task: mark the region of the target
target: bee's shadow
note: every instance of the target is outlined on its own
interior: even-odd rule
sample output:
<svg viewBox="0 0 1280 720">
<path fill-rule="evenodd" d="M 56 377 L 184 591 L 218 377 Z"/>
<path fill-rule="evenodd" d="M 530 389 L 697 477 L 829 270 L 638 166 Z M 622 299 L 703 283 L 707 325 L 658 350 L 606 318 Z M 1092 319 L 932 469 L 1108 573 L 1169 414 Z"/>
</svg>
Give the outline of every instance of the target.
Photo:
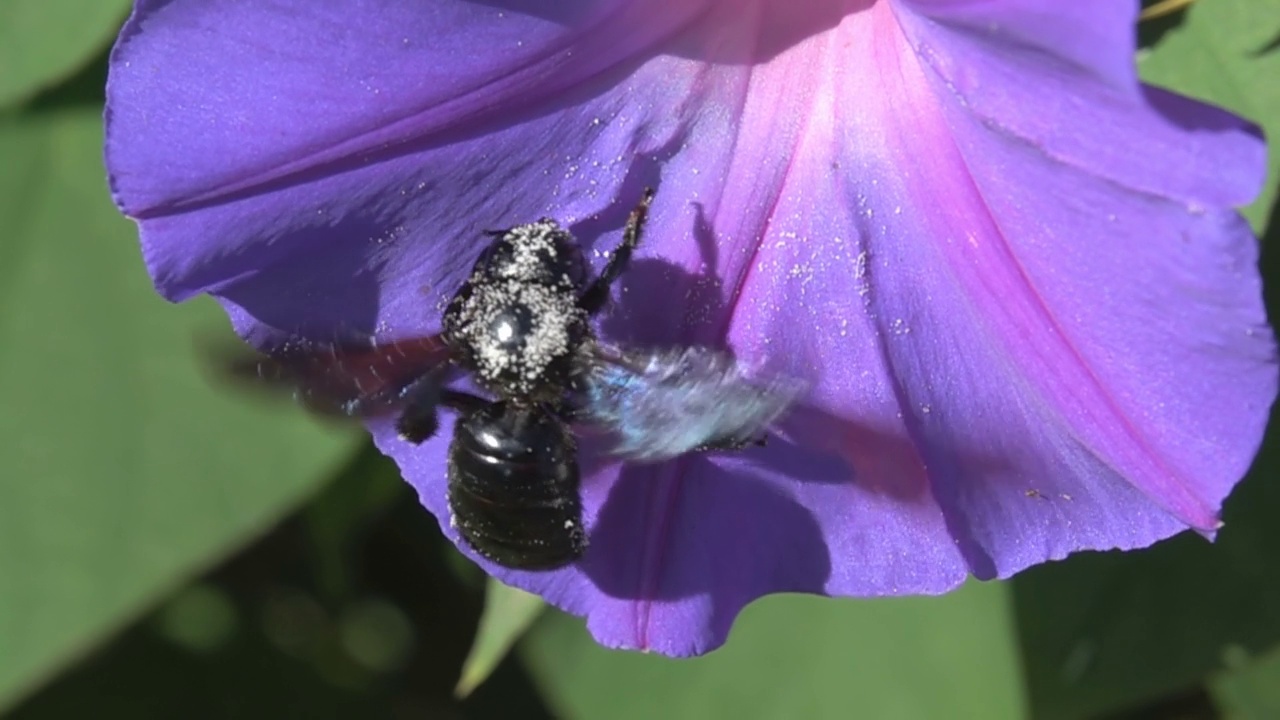
<svg viewBox="0 0 1280 720">
<path fill-rule="evenodd" d="M 294 247 L 306 242 L 315 248 L 309 252 L 289 252 L 279 261 L 267 264 L 223 287 L 214 289 L 215 294 L 244 311 L 249 317 L 267 327 L 259 332 L 275 331 L 291 337 L 320 341 L 334 341 L 347 337 L 369 337 L 374 335 L 382 293 L 380 282 L 383 261 L 377 250 L 377 240 L 384 231 L 381 222 L 369 216 L 352 215 L 330 226 L 304 229 L 275 241 L 283 247 Z"/>
<path fill-rule="evenodd" d="M 734 349 L 708 338 L 724 338 L 731 319 L 725 296 L 733 289 L 726 287 L 719 273 L 720 251 L 712 223 L 701 204 L 695 204 L 694 236 L 698 247 L 700 270 L 695 273 L 662 258 L 638 258 L 620 278 L 613 303 L 599 323 L 599 335 L 605 340 L 622 346 L 659 347 L 706 344 L 733 355 Z M 841 483 L 865 482 L 864 488 L 905 502 L 922 501 L 927 495 L 927 485 L 921 477 L 887 478 L 869 468 L 859 474 L 855 455 L 876 455 L 884 468 L 913 468 L 921 464 L 909 438 L 838 417 L 801 400 L 768 437 L 764 448 L 747 448 L 740 453 L 752 466 L 802 482 Z M 805 375 L 812 371 L 796 367 L 793 379 L 813 386 L 817 379 Z M 763 358 L 765 366 L 779 366 L 778 358 Z M 804 438 L 803 447 L 794 439 Z"/>
<path fill-rule="evenodd" d="M 583 569 L 604 592 L 625 599 L 669 600 L 711 593 L 714 622 L 726 629 L 743 600 L 767 591 L 824 592 L 832 571 L 830 549 L 814 509 L 828 506 L 832 486 L 848 486 L 849 498 L 825 522 L 844 522 L 859 507 L 856 494 L 864 494 L 872 504 L 899 503 L 905 507 L 937 503 L 927 467 L 907 427 L 878 428 L 829 413 L 812 397 L 796 405 L 768 436 L 765 445 L 730 453 L 693 454 L 659 465 L 624 464 L 601 505 L 591 533 L 593 548 L 583 560 Z M 731 319 L 725 297 L 730 293 L 719 274 L 719 248 L 712 225 L 701 206 L 696 206 L 695 236 L 700 252 L 700 271 L 695 273 L 664 259 L 639 258 L 620 279 L 614 305 L 598 325 L 601 338 L 620 345 L 659 346 L 711 344 L 707 338 L 723 337 Z M 954 519 L 946 520 L 975 572 L 994 571 L 990 558 Z M 963 461 L 987 473 L 998 460 L 968 457 Z M 583 458 L 585 471 L 607 460 L 586 451 Z"/>
<path fill-rule="evenodd" d="M 775 485 L 700 458 L 688 457 L 657 465 L 623 465 L 590 529 L 590 545 L 579 567 L 604 594 L 620 599 L 642 601 L 670 601 L 709 595 L 712 631 L 723 637 L 740 608 L 749 601 L 768 592 L 822 593 L 832 572 L 828 544 L 811 512 Z"/>
<path fill-rule="evenodd" d="M 664 465 L 627 465 L 602 502 L 592 530 L 595 549 L 583 560 L 583 568 L 606 593 L 629 598 L 674 598 L 709 592 L 728 594 L 713 604 L 726 624 L 736 609 L 731 598 L 769 590 L 822 592 L 831 573 L 831 559 L 821 527 L 810 508 L 822 505 L 803 501 L 804 485 L 844 485 L 889 496 L 904 503 L 929 501 L 928 483 L 911 442 L 894 435 L 854 426 L 850 421 L 802 404 L 795 408 L 764 448 L 747 448 L 735 457 L 695 454 Z M 326 230 L 325 237 L 345 237 L 347 241 L 261 269 L 226 289 L 222 295 L 268 325 L 319 341 L 332 340 L 336 327 L 345 335 L 374 334 L 382 288 L 378 223 L 353 216 Z M 695 205 L 694 236 L 699 252 L 697 273 L 664 259 L 639 257 L 620 279 L 613 305 L 599 321 L 601 337 L 621 345 L 666 346 L 702 343 L 723 336 L 729 321 L 716 234 L 702 207 Z M 589 243 L 620 226 L 631 206 L 620 201 L 596 227 L 574 228 Z M 433 285 L 449 287 L 451 277 L 465 271 L 471 259 L 458 256 Z M 629 174 L 624 186 L 643 186 L 658 172 L 654 163 Z M 769 587 L 755 588 L 762 576 L 749 568 L 774 565 Z M 584 453 L 584 476 L 591 477 L 590 449 Z M 669 566 L 659 583 L 652 573 Z M 635 562 L 617 563 L 618 556 L 638 558 Z M 352 237 L 370 238 L 368 242 L 350 242 Z"/>
</svg>

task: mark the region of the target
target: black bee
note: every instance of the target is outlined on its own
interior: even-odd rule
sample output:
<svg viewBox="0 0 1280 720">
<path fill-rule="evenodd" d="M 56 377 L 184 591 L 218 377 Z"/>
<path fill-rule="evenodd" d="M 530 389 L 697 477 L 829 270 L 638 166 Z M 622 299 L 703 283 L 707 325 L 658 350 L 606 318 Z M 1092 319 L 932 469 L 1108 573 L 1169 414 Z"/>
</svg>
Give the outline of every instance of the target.
<svg viewBox="0 0 1280 720">
<path fill-rule="evenodd" d="M 607 304 L 612 283 L 624 272 L 641 237 L 653 193 L 647 189 L 627 221 L 622 241 L 597 278 L 590 279 L 583 253 L 573 236 L 551 218 L 487 234 L 493 238 L 445 310 L 440 335 L 363 346 L 292 344 L 263 355 L 242 356 L 229 363 L 233 375 L 293 389 L 299 401 L 316 412 L 366 417 L 398 411 L 397 430 L 404 440 L 419 444 L 437 433 L 439 406 L 457 411 L 447 465 L 451 523 L 479 555 L 512 569 L 553 569 L 577 560 L 586 549 L 574 423 L 602 429 L 615 437 L 614 455 L 633 460 L 656 461 L 699 450 L 739 448 L 757 442 L 758 433 L 790 404 L 799 388 L 788 382 L 752 380 L 726 353 L 698 347 L 642 351 L 616 349 L 598 342 L 588 321 Z M 464 370 L 496 401 L 445 387 L 451 368 Z"/>
</svg>

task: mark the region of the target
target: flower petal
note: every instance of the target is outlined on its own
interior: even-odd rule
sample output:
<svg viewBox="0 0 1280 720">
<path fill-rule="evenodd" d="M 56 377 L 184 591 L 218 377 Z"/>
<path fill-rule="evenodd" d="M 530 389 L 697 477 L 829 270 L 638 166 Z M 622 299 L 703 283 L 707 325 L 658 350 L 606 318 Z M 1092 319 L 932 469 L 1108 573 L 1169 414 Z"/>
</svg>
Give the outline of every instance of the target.
<svg viewBox="0 0 1280 720">
<path fill-rule="evenodd" d="M 610 202 L 593 191 L 598 182 L 611 189 L 630 166 L 629 139 L 637 135 L 636 124 L 617 118 L 616 97 L 593 108 L 608 115 L 579 115 L 583 80 L 604 75 L 621 81 L 628 70 L 616 67 L 698 10 L 697 3 L 678 2 L 642 25 L 631 20 L 644 9 L 623 0 L 532 3 L 532 12 L 456 0 L 391 0 L 331 7 L 297 3 L 241 3 L 230 0 L 157 2 L 140 0 L 114 51 L 109 88 L 107 156 L 113 190 L 121 209 L 142 222 L 143 253 L 160 292 L 179 300 L 268 273 L 262 285 L 278 296 L 277 282 L 309 274 L 288 267 L 298 255 L 310 257 L 315 265 L 373 277 L 367 285 L 400 280 L 416 266 L 445 269 L 444 277 L 426 278 L 455 287 L 463 261 L 451 238 L 471 238 L 493 223 L 522 222 L 552 209 L 570 220 L 597 212 Z M 378 299 L 345 295 L 330 304 L 359 307 L 366 321 Z M 587 173 L 577 158 L 594 156 L 610 160 Z M 591 149 L 601 143 L 613 154 Z"/>
<path fill-rule="evenodd" d="M 1228 114 L 1157 90 L 1120 88 L 1076 77 L 1036 52 L 1013 64 L 998 44 L 977 45 L 966 38 L 939 42 L 936 32 L 931 41 L 937 52 L 922 52 L 916 98 L 954 98 L 929 114 L 925 102 L 907 102 L 918 143 L 931 147 L 930 171 L 907 176 L 955 203 L 929 227 L 971 301 L 988 320 L 1042 402 L 1054 408 L 1075 440 L 1186 525 L 1211 532 L 1221 500 L 1245 471 L 1258 445 L 1276 385 L 1274 342 L 1262 308 L 1256 242 L 1231 205 L 1247 202 L 1259 191 L 1265 171 L 1265 149 L 1256 128 Z M 907 21 L 906 32 L 915 39 L 934 29 Z M 904 77 L 914 74 L 915 54 L 902 63 Z"/>
<path fill-rule="evenodd" d="M 621 468 L 585 454 L 583 500 L 592 546 L 581 564 L 548 574 L 486 569 L 579 615 L 603 644 L 686 655 L 715 648 L 744 604 L 771 591 L 864 595 L 945 592 L 971 573 L 992 578 L 1082 548 L 1139 547 L 1189 526 L 1212 531 L 1218 506 L 1255 450 L 1276 383 L 1272 338 L 1262 313 L 1252 237 L 1230 209 L 1257 190 L 1263 149 L 1251 129 L 1227 115 L 1135 84 L 1129 9 L 1101 0 L 1051 10 L 1030 0 L 885 2 L 546 3 L 518 13 L 496 3 L 382 1 L 369 16 L 280 3 L 141 2 L 114 56 L 107 154 L 119 203 L 141 221 L 145 256 L 161 291 L 173 299 L 211 290 L 224 298 L 241 332 L 353 329 L 395 336 L 438 328 L 437 304 L 456 288 L 479 248 L 480 230 L 554 215 L 592 246 L 609 248 L 642 185 L 659 186 L 647 235 L 602 333 L 618 342 L 728 342 L 741 357 L 806 377 L 815 389 L 766 449 Z M 369 427 L 437 518 L 448 517 L 443 468 L 449 418 L 438 437 L 420 448 L 401 442 L 385 421 Z"/>
<path fill-rule="evenodd" d="M 1134 62 L 1135 40 L 1134 28 L 1139 9 L 1137 4 L 1107 0 L 1080 0 L 1070 3 L 1050 4 L 1035 0 L 898 0 L 898 5 L 908 12 L 899 16 L 909 20 L 912 15 L 924 17 L 938 25 L 931 32 L 943 31 L 948 46 L 960 36 L 968 36 L 974 45 L 984 47 L 986 52 L 1001 51 L 1038 66 L 1031 74 L 1053 66 L 1079 74 L 1085 74 L 1115 89 L 1137 90 L 1137 74 Z M 975 72 L 973 78 L 990 82 L 989 71 L 1003 72 L 1018 69 L 984 65 L 982 72 Z M 912 37 L 917 53 L 927 53 L 932 45 L 927 34 Z"/>
</svg>

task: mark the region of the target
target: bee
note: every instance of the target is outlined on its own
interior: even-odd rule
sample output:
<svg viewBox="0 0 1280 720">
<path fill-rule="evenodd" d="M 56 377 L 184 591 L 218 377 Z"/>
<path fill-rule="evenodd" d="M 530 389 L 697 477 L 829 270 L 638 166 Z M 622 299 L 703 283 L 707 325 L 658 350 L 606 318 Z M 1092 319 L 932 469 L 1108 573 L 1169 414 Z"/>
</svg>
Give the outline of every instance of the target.
<svg viewBox="0 0 1280 720">
<path fill-rule="evenodd" d="M 235 378 L 291 390 L 297 400 L 315 413 L 370 418 L 396 412 L 397 433 L 407 442 L 421 443 L 437 434 L 440 407 L 457 412 L 446 467 L 451 522 L 465 542 L 482 557 L 511 569 L 550 570 L 577 561 L 588 547 L 581 502 L 577 428 L 601 431 L 612 438 L 611 455 L 628 461 L 657 462 L 692 452 L 742 449 L 762 442 L 761 432 L 793 402 L 800 389 L 792 380 L 754 378 L 729 353 L 704 347 L 619 348 L 600 342 L 589 322 L 607 305 L 613 283 L 624 273 L 641 238 L 654 191 L 646 190 L 629 216 L 621 241 L 597 277 L 591 278 L 579 242 L 556 221 L 548 218 L 486 234 L 491 239 L 446 307 L 437 335 L 361 345 L 292 342 L 262 354 L 239 353 L 223 366 Z M 492 399 L 446 386 L 454 370 L 465 372 Z"/>
</svg>

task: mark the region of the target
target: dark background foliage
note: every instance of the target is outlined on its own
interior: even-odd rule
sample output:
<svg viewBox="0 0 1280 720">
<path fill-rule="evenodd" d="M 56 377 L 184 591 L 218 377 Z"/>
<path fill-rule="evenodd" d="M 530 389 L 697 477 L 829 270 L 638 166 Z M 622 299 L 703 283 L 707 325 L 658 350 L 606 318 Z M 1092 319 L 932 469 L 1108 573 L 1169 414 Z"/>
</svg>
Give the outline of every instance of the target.
<svg viewBox="0 0 1280 720">
<path fill-rule="evenodd" d="M 1280 718 L 1280 522 L 1280 438 L 1273 427 L 1249 477 L 1228 502 L 1218 544 L 1185 534 L 1141 553 L 1088 553 L 1030 570 L 1009 584 L 972 584 L 947 597 L 864 601 L 772 596 L 746 610 L 725 649 L 686 661 L 603 650 L 590 641 L 580 620 L 545 610 L 530 597 L 492 585 L 442 539 L 435 521 L 357 430 L 317 426 L 294 411 L 250 405 L 208 386 L 198 371 L 191 338 L 225 324 L 208 301 L 170 307 L 153 294 L 139 259 L 134 228 L 110 206 L 101 163 L 101 119 L 107 48 L 129 7 L 125 0 L 12 0 L 0 7 L 0 345 L 0 712 L 14 718 L 588 718 L 980 717 L 985 718 Z M 1152 81 L 1223 105 L 1280 131 L 1280 0 L 1206 0 L 1140 26 L 1139 68 Z M 1280 212 L 1274 159 L 1266 193 L 1245 212 L 1263 237 L 1268 308 L 1280 312 Z M 455 690 L 465 664 L 470 695 Z"/>
</svg>

